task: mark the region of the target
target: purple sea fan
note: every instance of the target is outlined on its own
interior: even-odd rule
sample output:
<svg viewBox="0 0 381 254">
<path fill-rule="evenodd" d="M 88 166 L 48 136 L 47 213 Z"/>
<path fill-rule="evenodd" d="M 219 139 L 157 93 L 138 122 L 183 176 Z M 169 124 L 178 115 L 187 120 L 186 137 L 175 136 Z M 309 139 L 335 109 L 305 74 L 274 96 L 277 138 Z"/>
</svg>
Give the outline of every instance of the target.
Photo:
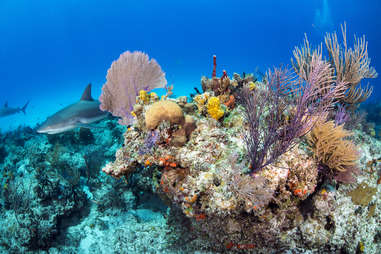
<svg viewBox="0 0 381 254">
<path fill-rule="evenodd" d="M 290 78 L 287 73 L 277 69 L 273 75 L 268 75 L 267 87 L 264 90 L 258 89 L 251 91 L 248 87 L 244 87 L 238 91 L 238 99 L 240 103 L 244 108 L 245 112 L 245 116 L 248 124 L 248 132 L 244 137 L 250 159 L 252 172 L 255 172 L 276 160 L 280 155 L 286 151 L 285 148 L 288 147 L 279 137 L 284 137 L 284 133 L 282 130 L 282 113 L 286 107 L 285 102 L 284 102 L 277 86 L 283 82 L 288 82 L 289 78 Z"/>
<path fill-rule="evenodd" d="M 128 125 L 131 123 L 131 112 L 134 104 L 136 103 L 136 96 L 140 90 L 144 90 L 149 91 L 155 88 L 164 88 L 167 83 L 165 78 L 165 74 L 161 69 L 157 62 L 153 59 L 149 60 L 148 54 L 138 51 L 133 52 L 125 51 L 117 60 L 113 62 L 107 73 L 106 82 L 102 88 L 102 93 L 100 97 L 100 109 L 104 111 L 108 111 L 117 117 L 121 117 L 119 124 Z"/>
<path fill-rule="evenodd" d="M 335 100 L 344 97 L 346 89 L 346 82 L 336 81 L 333 75 L 333 70 L 331 65 L 322 59 L 322 55 L 319 51 L 315 51 L 312 56 L 308 69 L 299 72 L 299 79 L 297 87 L 292 89 L 297 92 L 296 101 L 296 111 L 291 124 L 296 124 L 296 125 L 300 131 L 296 136 L 301 136 L 307 133 L 319 119 L 325 119 L 329 111 L 331 110 Z"/>
<path fill-rule="evenodd" d="M 297 143 L 297 139 L 309 132 L 317 121 L 326 117 L 335 99 L 342 97 L 345 92 L 345 84 L 342 82 L 334 83 L 333 70 L 329 63 L 322 60 L 322 56 L 318 51 L 312 55 L 309 67 L 304 73 L 299 73 L 299 77 L 293 77 L 292 73 L 286 69 L 277 69 L 267 74 L 264 91 L 259 89 L 252 92 L 247 88 L 244 88 L 239 91 L 238 97 L 245 110 L 245 114 L 248 124 L 248 133 L 245 137 L 245 141 L 247 148 L 253 173 L 276 161 L 277 158 L 284 153 L 291 147 Z M 293 95 L 294 104 L 292 109 L 292 113 L 287 121 L 283 121 L 283 112 L 285 111 L 288 95 Z"/>
<path fill-rule="evenodd" d="M 349 119 L 350 121 L 350 117 L 349 115 L 345 109 L 342 105 L 339 105 L 335 116 L 335 126 L 342 125 L 340 124 L 345 124 Z"/>
</svg>

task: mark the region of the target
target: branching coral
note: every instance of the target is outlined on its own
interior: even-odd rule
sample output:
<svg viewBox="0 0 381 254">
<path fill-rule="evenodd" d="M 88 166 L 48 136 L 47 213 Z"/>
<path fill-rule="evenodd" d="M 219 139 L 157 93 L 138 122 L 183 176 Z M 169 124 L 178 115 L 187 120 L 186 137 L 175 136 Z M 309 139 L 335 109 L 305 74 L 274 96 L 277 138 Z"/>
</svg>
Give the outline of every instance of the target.
<svg viewBox="0 0 381 254">
<path fill-rule="evenodd" d="M 376 78 L 377 74 L 376 70 L 370 66 L 370 58 L 368 57 L 367 46 L 367 41 L 365 40 L 365 36 L 358 38 L 355 35 L 355 41 L 354 48 L 349 48 L 347 44 L 346 33 L 346 27 L 345 23 L 341 27 L 342 34 L 343 40 L 343 45 L 341 46 L 338 41 L 336 33 L 328 34 L 325 37 L 325 42 L 327 49 L 329 53 L 330 60 L 334 66 L 336 71 L 336 79 L 346 82 L 351 86 L 355 86 L 360 83 L 362 79 L 367 78 Z"/>
<path fill-rule="evenodd" d="M 360 103 L 366 100 L 372 94 L 372 88 L 367 86 L 365 90 L 359 87 L 357 87 L 364 78 L 377 78 L 377 71 L 372 67 L 370 67 L 370 58 L 368 57 L 367 46 L 367 42 L 364 36 L 360 38 L 355 38 L 355 43 L 354 48 L 348 48 L 346 36 L 346 25 L 341 26 L 343 41 L 342 47 L 338 42 L 336 33 L 328 34 L 325 37 L 325 43 L 329 53 L 329 57 L 332 64 L 335 68 L 337 80 L 347 83 L 348 91 L 346 95 L 342 100 L 345 103 L 351 104 Z"/>
<path fill-rule="evenodd" d="M 370 58 L 368 57 L 367 46 L 367 42 L 364 36 L 360 38 L 355 37 L 355 43 L 353 48 L 348 47 L 346 36 L 346 28 L 345 23 L 341 28 L 343 40 L 342 44 L 339 43 L 336 32 L 325 36 L 325 43 L 329 58 L 325 61 L 330 63 L 333 72 L 329 75 L 335 80 L 328 85 L 334 85 L 340 83 L 344 83 L 346 92 L 341 98 L 337 98 L 341 102 L 347 104 L 356 104 L 364 101 L 372 94 L 372 87 L 367 86 L 364 90 L 359 85 L 362 80 L 366 78 L 377 78 L 377 71 L 372 67 L 370 67 Z M 322 54 L 322 45 L 312 51 L 306 35 L 303 47 L 296 47 L 293 52 L 294 58 L 292 61 L 293 66 L 295 70 L 302 78 L 306 78 L 305 74 L 309 72 L 311 65 L 311 59 L 314 54 Z"/>
<path fill-rule="evenodd" d="M 321 54 L 314 54 L 312 58 L 307 72 L 301 77 L 295 79 L 288 70 L 277 69 L 273 72 L 268 73 L 264 89 L 256 89 L 252 91 L 247 87 L 240 90 L 239 95 L 240 101 L 245 110 L 245 114 L 249 127 L 249 131 L 245 138 L 252 169 L 254 172 L 272 163 L 282 154 L 295 144 L 297 143 L 297 138 L 302 136 L 310 131 L 316 121 L 326 116 L 333 103 L 334 99 L 342 97 L 344 83 L 339 83 L 335 86 L 326 86 L 332 81 L 329 75 L 332 71 L 328 63 L 322 60 Z M 285 122 L 283 114 L 286 108 L 288 96 L 284 94 L 293 94 L 295 104 L 291 116 Z"/>
</svg>

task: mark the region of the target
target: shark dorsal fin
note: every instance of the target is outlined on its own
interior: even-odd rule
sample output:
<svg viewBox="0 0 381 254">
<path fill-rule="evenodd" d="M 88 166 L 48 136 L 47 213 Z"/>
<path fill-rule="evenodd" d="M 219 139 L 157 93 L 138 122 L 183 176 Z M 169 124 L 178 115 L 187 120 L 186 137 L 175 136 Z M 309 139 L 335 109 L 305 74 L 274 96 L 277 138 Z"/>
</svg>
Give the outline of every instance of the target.
<svg viewBox="0 0 381 254">
<path fill-rule="evenodd" d="M 80 100 L 82 101 L 83 100 L 88 101 L 92 101 L 94 100 L 91 95 L 91 83 L 89 83 L 85 89 Z"/>
<path fill-rule="evenodd" d="M 4 104 L 4 108 L 7 108 L 8 107 L 8 103 L 7 100 Z"/>
</svg>

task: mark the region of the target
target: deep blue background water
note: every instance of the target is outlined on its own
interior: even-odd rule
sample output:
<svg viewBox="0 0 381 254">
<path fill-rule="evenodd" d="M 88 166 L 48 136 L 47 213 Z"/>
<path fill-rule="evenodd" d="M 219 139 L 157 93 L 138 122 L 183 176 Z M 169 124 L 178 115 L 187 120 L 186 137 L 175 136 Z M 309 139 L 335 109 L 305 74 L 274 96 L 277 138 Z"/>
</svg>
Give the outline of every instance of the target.
<svg viewBox="0 0 381 254">
<path fill-rule="evenodd" d="M 212 55 L 217 54 L 218 74 L 225 68 L 230 75 L 234 72 L 252 72 L 257 66 L 264 71 L 268 68 L 282 64 L 289 64 L 294 46 L 301 44 L 305 32 L 313 44 L 319 43 L 323 40 L 324 32 L 338 30 L 341 23 L 346 20 L 349 40 L 353 38 L 352 34 L 365 35 L 369 43 L 369 53 L 372 59 L 372 65 L 381 73 L 381 18 L 381 0 L 350 1 L 346 0 L 275 1 L 233 0 L 154 1 L 142 0 L 137 1 L 127 0 L 67 0 L 63 1 L 40 0 L 36 1 L 18 0 L 0 0 L 0 104 L 9 101 L 9 106 L 21 106 L 26 100 L 31 100 L 27 116 L 19 115 L 0 119 L 0 128 L 14 127 L 21 123 L 32 124 L 43 120 L 50 114 L 69 103 L 78 100 L 85 85 L 91 81 L 94 86 L 94 96 L 98 97 L 108 69 L 112 61 L 118 58 L 121 53 L 127 50 L 142 50 L 157 60 L 167 75 L 168 82 L 175 85 L 175 93 L 179 95 L 190 92 L 193 86 L 198 85 L 201 75 L 211 76 L 212 68 Z M 381 88 L 379 79 L 369 81 L 375 88 L 373 99 L 380 99 Z"/>
</svg>

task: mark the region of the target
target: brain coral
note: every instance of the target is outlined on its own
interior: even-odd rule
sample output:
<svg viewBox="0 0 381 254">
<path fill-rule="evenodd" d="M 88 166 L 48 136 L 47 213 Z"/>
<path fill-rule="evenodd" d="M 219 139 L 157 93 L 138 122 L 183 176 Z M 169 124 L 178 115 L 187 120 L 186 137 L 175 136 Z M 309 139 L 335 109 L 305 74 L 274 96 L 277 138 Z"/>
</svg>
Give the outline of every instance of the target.
<svg viewBox="0 0 381 254">
<path fill-rule="evenodd" d="M 182 110 L 180 106 L 176 103 L 171 101 L 165 100 L 163 101 L 159 101 L 152 104 L 145 114 L 145 120 L 146 128 L 151 129 L 155 129 L 160 122 L 165 120 L 170 122 L 172 124 L 176 124 L 183 125 L 185 118 Z"/>
</svg>

